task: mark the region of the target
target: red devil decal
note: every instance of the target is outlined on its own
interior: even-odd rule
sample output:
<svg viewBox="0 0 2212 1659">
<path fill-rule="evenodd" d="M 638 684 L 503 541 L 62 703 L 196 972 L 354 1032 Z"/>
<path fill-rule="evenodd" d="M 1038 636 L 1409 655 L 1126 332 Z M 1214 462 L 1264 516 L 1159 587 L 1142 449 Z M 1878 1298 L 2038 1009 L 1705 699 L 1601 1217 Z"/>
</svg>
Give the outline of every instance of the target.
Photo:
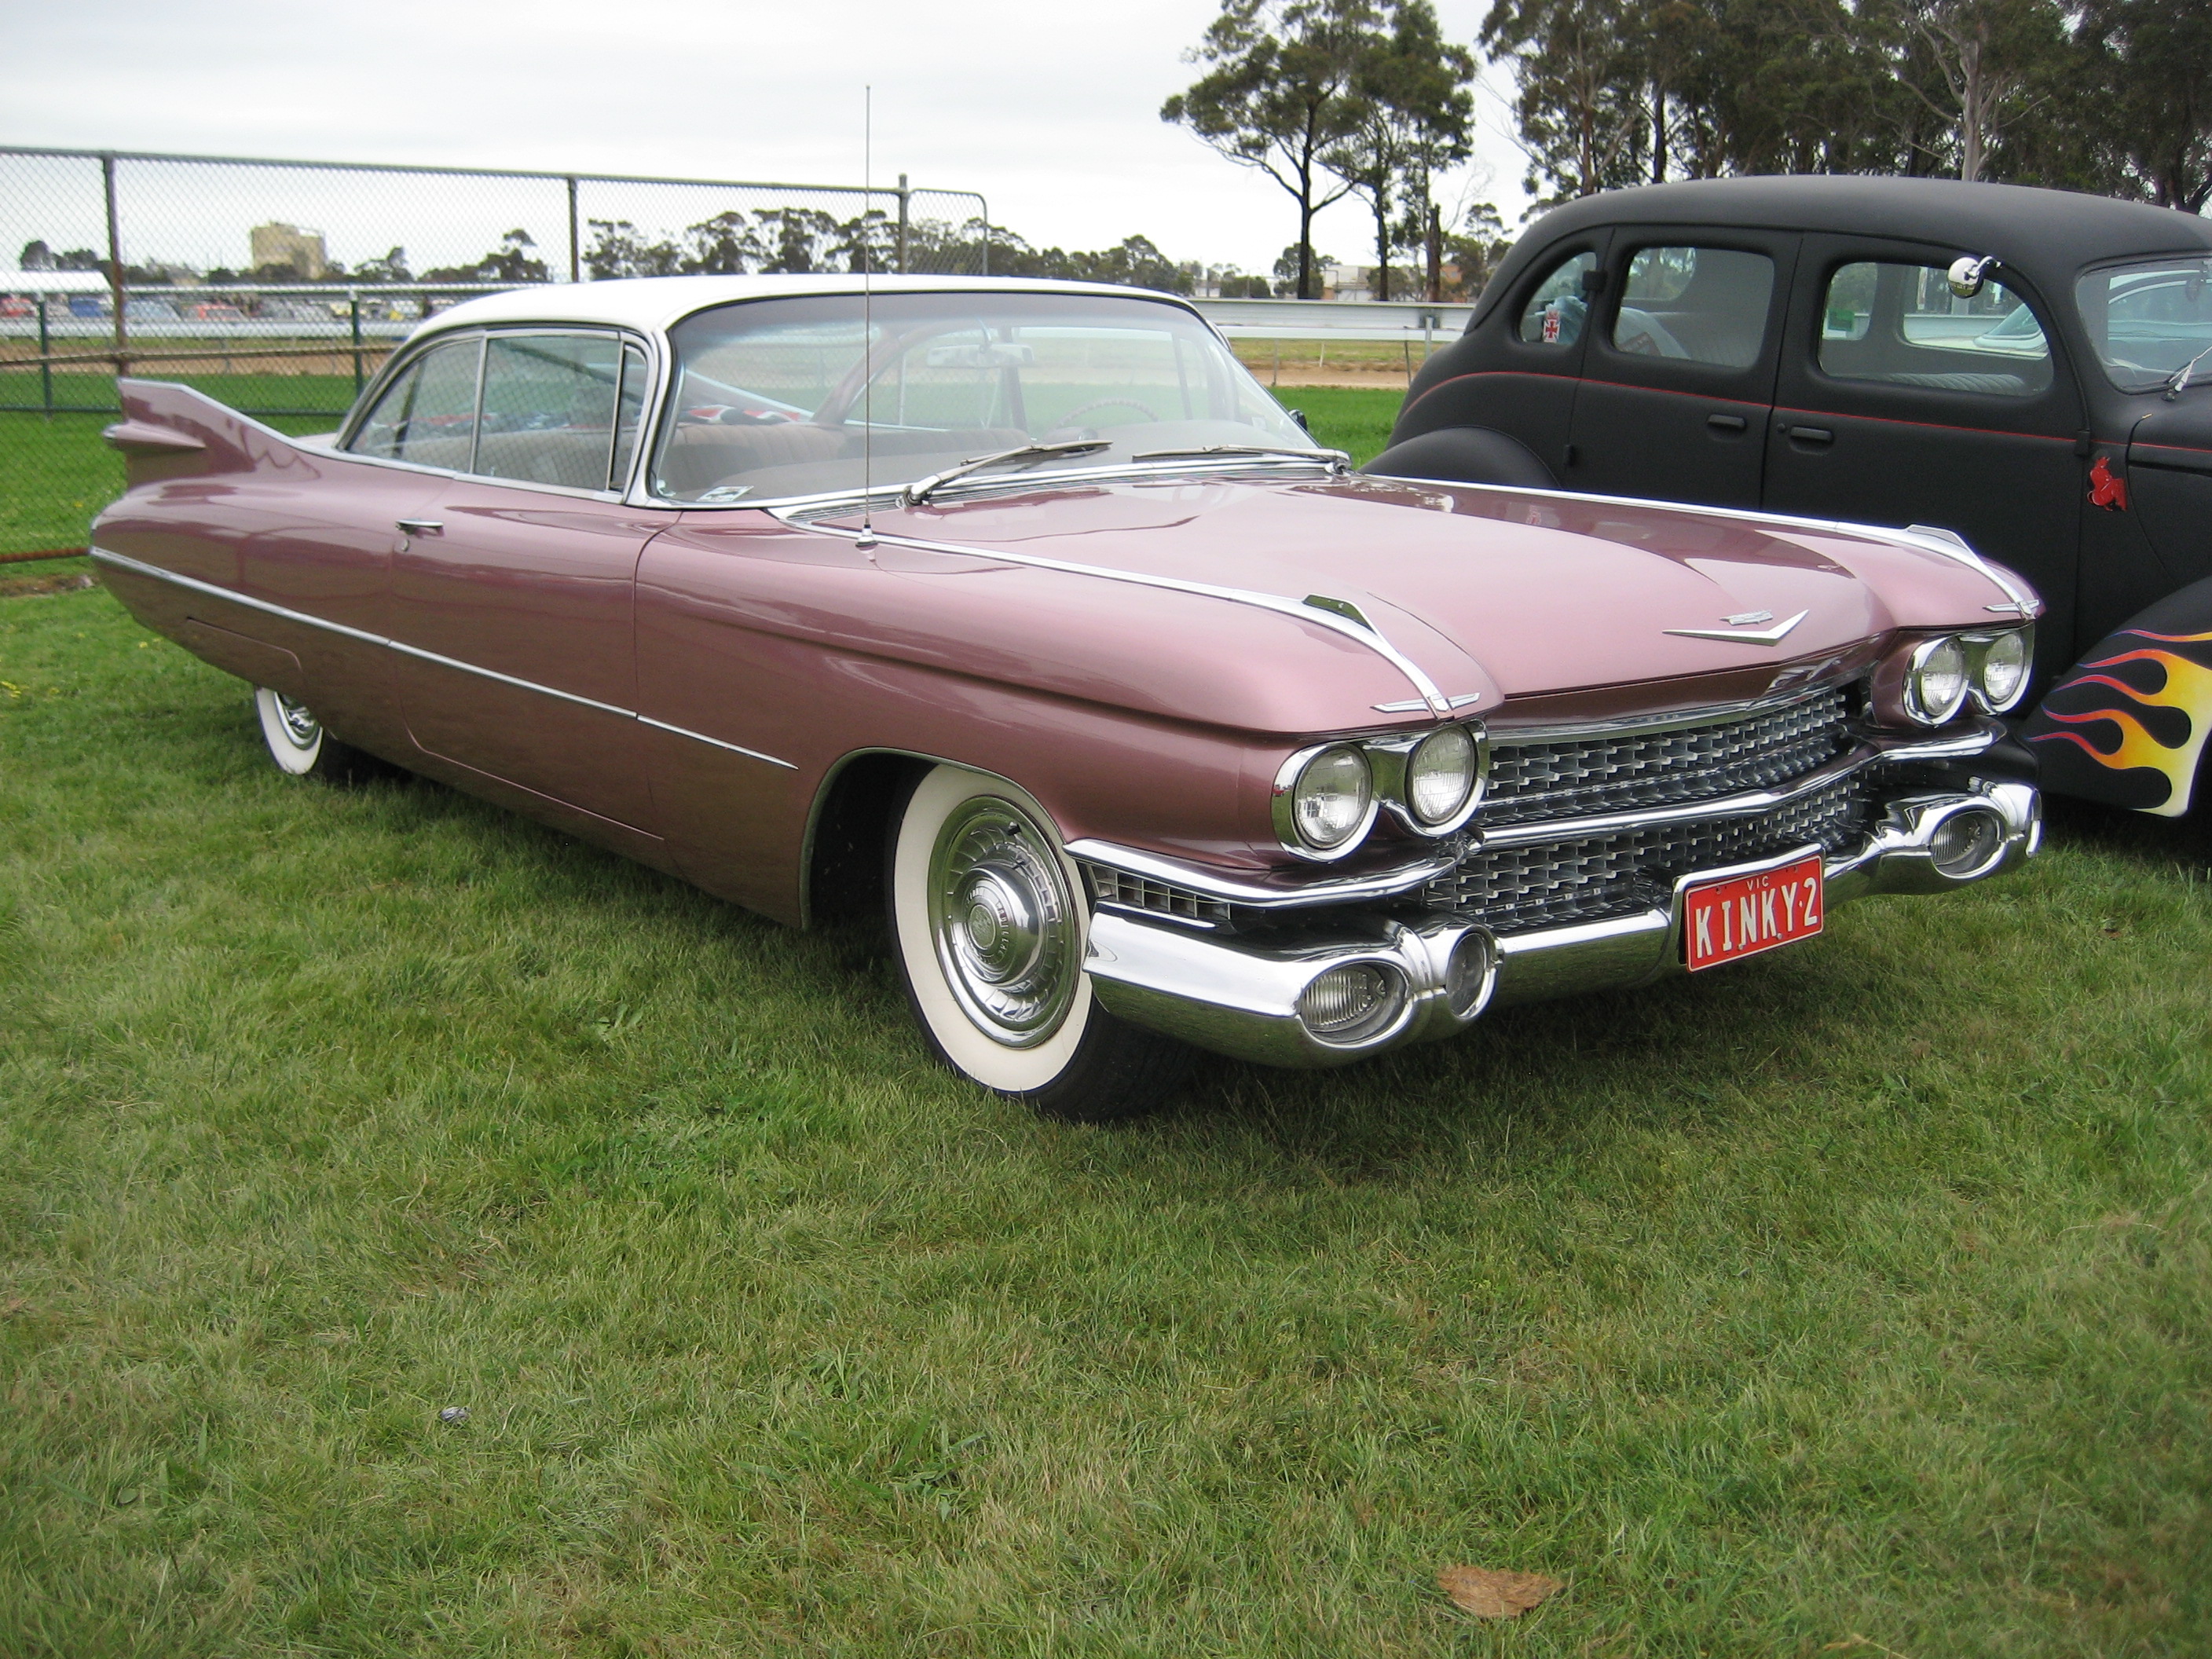
<svg viewBox="0 0 2212 1659">
<path fill-rule="evenodd" d="M 2110 470 L 2107 458 L 2100 455 L 2090 471 L 2089 480 L 2091 486 L 2089 499 L 2092 504 L 2109 511 L 2126 511 L 2128 507 L 2128 490 L 2125 477 L 2114 476 Z"/>
</svg>

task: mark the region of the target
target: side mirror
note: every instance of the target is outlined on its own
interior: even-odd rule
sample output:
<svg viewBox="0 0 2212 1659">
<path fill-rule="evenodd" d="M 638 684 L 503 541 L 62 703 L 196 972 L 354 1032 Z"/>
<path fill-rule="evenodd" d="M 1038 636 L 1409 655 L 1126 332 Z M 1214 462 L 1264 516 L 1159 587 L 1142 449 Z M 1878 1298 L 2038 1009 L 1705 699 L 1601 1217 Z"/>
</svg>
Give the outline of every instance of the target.
<svg viewBox="0 0 2212 1659">
<path fill-rule="evenodd" d="M 1996 256 L 1962 256 L 1949 266 L 1947 275 L 1948 287 L 1953 294 L 1960 298 L 1972 298 L 1980 293 L 1984 286 L 1990 271 L 2000 264 Z"/>
</svg>

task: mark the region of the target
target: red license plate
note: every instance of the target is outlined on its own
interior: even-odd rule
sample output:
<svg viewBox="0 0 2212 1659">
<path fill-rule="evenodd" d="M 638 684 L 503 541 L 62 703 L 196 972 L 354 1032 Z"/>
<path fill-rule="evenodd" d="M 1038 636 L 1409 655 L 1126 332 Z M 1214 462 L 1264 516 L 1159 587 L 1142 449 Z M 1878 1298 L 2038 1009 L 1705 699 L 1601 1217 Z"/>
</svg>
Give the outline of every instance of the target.
<svg viewBox="0 0 2212 1659">
<path fill-rule="evenodd" d="M 1814 853 L 1785 866 L 1756 874 L 1692 885 L 1685 891 L 1683 925 L 1686 966 L 1692 972 L 1754 954 L 1820 933 L 1825 917 L 1822 855 Z"/>
</svg>

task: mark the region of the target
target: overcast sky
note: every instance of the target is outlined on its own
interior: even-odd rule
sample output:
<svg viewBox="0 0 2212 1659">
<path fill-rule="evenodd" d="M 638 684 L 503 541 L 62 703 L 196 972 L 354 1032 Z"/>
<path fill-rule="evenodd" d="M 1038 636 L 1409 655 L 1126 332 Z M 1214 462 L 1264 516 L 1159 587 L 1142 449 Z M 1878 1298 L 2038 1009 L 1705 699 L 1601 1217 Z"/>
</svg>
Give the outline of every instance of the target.
<svg viewBox="0 0 2212 1659">
<path fill-rule="evenodd" d="M 874 85 L 874 175 L 986 193 L 994 219 L 1039 244 L 1097 248 L 1142 232 L 1173 257 L 1265 270 L 1296 231 L 1291 200 L 1267 179 L 1233 166 L 1157 117 L 1160 103 L 1198 73 L 1180 59 L 1215 13 L 1218 0 L 1123 0 L 1093 7 L 1012 0 L 828 0 L 769 5 L 757 0 L 540 0 L 528 6 L 471 0 L 387 0 L 339 6 L 311 0 L 0 0 L 0 143 L 842 183 L 860 181 L 862 85 Z M 1520 212 L 1522 162 L 1498 102 L 1487 98 L 1474 166 L 1439 193 L 1498 202 L 1510 224 Z M 1361 209 L 1348 202 L 1324 215 L 1316 239 L 1325 251 L 1356 261 L 1372 241 Z M 1486 0 L 1437 0 L 1449 36 L 1471 43 Z"/>
</svg>

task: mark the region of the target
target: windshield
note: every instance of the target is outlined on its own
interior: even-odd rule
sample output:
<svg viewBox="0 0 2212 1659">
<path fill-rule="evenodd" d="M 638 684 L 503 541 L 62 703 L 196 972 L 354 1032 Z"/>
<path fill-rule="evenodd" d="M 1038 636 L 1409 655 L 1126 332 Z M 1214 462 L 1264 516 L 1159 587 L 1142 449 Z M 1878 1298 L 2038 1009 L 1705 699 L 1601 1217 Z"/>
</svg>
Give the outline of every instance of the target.
<svg viewBox="0 0 2212 1659">
<path fill-rule="evenodd" d="M 973 292 L 876 295 L 866 331 L 860 294 L 743 301 L 695 314 L 671 331 L 678 374 L 651 475 L 653 493 L 669 501 L 713 505 L 860 489 L 865 448 L 872 453 L 873 488 L 901 485 L 994 452 L 1030 444 L 1102 439 L 1103 448 L 1011 463 L 1007 471 L 1114 465 L 1150 451 L 1257 444 L 1322 453 L 1194 314 L 1170 304 L 1108 295 Z"/>
<path fill-rule="evenodd" d="M 2077 301 L 2083 324 L 2111 380 L 2124 392 L 2152 391 L 2163 386 L 2179 369 L 2212 346 L 2212 256 L 2196 255 L 2142 261 L 2086 272 L 2076 283 Z"/>
</svg>

